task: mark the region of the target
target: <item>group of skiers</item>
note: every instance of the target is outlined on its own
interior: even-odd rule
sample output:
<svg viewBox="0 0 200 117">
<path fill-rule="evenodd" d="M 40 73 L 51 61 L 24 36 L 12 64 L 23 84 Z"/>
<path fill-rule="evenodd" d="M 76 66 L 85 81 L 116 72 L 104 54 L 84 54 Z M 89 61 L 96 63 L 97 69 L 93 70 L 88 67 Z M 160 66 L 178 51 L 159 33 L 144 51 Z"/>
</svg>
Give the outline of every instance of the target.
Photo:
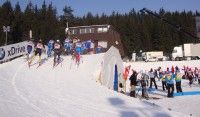
<svg viewBox="0 0 200 117">
<path fill-rule="evenodd" d="M 83 52 L 87 53 L 85 51 L 89 52 L 91 50 L 91 46 L 92 44 L 91 40 L 85 41 L 86 42 L 81 42 L 80 39 L 75 38 L 77 39 L 72 40 L 68 38 L 66 38 L 63 43 L 59 40 L 53 41 L 55 40 L 50 39 L 47 45 L 48 49 L 47 50 L 47 56 L 50 57 L 51 57 L 53 53 L 54 59 L 54 61 L 53 66 L 57 65 L 55 64 L 61 62 L 61 60 L 60 56 L 63 52 L 63 54 L 72 55 L 73 60 L 75 57 L 76 64 L 80 64 L 80 55 L 84 53 Z M 29 40 L 28 43 L 27 49 L 28 51 L 28 65 L 30 66 L 36 55 L 37 56 L 38 54 L 39 58 L 39 65 L 41 65 L 42 64 L 41 57 L 43 51 L 46 51 L 45 48 L 43 41 L 40 39 L 34 44 L 33 42 Z M 35 51 L 34 49 L 34 53 L 30 58 L 29 56 L 31 52 L 32 48 L 32 45 L 34 45 Z"/>
<path fill-rule="evenodd" d="M 153 85 L 154 83 L 155 89 L 158 89 L 156 82 L 156 78 L 157 80 L 162 82 L 162 89 L 164 92 L 167 88 L 167 97 L 173 97 L 174 91 L 174 84 L 176 87 L 177 94 L 178 93 L 184 92 L 182 91 L 181 82 L 182 78 L 187 78 L 189 81 L 189 85 L 190 87 L 194 79 L 197 80 L 198 78 L 198 82 L 200 85 L 200 71 L 196 66 L 193 72 L 191 69 L 192 68 L 187 68 L 181 69 L 176 66 L 175 69 L 172 65 L 171 71 L 168 67 L 166 70 L 162 70 L 162 68 L 160 67 L 154 70 L 152 68 L 148 71 L 141 71 L 137 73 L 136 71 L 132 69 L 132 73 L 130 77 L 129 76 L 130 84 L 130 96 L 132 97 L 136 97 L 137 94 L 141 89 L 142 93 L 142 97 L 145 98 L 149 98 L 148 93 L 146 92 L 151 91 L 152 87 L 152 83 Z M 130 65 L 124 69 L 124 74 L 129 72 L 130 70 Z M 140 86 L 138 90 L 136 90 L 136 86 Z M 149 83 L 149 79 L 150 81 L 150 86 Z M 147 88 L 149 85 L 149 89 Z M 180 72 L 183 71 L 185 72 Z"/>
</svg>

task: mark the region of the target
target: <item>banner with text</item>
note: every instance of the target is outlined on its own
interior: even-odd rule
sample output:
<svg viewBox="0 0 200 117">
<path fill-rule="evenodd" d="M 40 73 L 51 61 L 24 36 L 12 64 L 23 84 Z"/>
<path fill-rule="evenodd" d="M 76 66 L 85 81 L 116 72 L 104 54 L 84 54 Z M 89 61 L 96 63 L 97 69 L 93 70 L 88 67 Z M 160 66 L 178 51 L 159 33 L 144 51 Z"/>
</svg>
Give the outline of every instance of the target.
<svg viewBox="0 0 200 117">
<path fill-rule="evenodd" d="M 0 62 L 8 60 L 18 56 L 23 55 L 27 53 L 27 49 L 28 43 L 29 42 L 26 41 L 18 43 L 5 46 L 0 47 Z"/>
</svg>

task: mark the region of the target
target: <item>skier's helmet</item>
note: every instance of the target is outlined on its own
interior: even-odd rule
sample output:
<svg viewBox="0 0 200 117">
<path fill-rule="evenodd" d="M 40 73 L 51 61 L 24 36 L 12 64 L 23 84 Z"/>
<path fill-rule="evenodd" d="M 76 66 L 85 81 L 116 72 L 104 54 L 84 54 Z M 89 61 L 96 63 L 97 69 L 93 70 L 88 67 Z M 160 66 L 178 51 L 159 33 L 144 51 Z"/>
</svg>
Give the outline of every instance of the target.
<svg viewBox="0 0 200 117">
<path fill-rule="evenodd" d="M 60 41 L 61 40 L 57 40 L 55 41 L 59 43 Z"/>
</svg>

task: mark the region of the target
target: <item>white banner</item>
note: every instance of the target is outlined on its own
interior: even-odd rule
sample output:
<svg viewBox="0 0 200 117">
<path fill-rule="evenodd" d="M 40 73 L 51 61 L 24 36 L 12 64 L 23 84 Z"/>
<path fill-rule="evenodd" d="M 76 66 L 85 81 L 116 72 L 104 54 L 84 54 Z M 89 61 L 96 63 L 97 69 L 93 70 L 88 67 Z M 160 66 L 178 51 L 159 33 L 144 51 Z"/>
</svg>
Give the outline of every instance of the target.
<svg viewBox="0 0 200 117">
<path fill-rule="evenodd" d="M 200 38 L 200 17 L 196 17 L 196 27 L 197 33 L 197 37 Z"/>
<path fill-rule="evenodd" d="M 27 53 L 27 49 L 28 43 L 29 42 L 26 41 L 18 43 L 5 46 L 0 47 L 0 62 L 11 59 L 12 58 L 22 55 L 26 54 Z"/>
</svg>

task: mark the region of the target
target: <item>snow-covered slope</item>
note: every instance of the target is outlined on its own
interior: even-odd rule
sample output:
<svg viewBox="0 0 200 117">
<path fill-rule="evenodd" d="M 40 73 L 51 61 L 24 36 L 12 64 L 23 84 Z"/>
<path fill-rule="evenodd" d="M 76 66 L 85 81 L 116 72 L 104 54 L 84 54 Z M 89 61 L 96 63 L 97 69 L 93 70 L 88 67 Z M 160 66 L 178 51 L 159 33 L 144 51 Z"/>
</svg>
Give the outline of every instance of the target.
<svg viewBox="0 0 200 117">
<path fill-rule="evenodd" d="M 96 55 L 87 55 L 83 56 L 81 63 L 79 67 L 76 66 L 69 56 L 63 57 L 64 61 L 55 68 L 52 68 L 53 60 L 52 58 L 46 60 L 42 66 L 37 69 L 37 65 L 33 65 L 29 70 L 27 63 L 23 57 L 14 60 L 10 62 L 6 63 L 0 65 L 0 116 L 3 117 L 152 117 L 166 117 L 175 116 L 179 117 L 184 115 L 177 112 L 167 110 L 167 108 L 157 105 L 151 103 L 147 101 L 142 101 L 138 99 L 132 98 L 122 94 L 110 90 L 96 82 L 94 75 L 95 71 L 99 70 L 102 59 L 104 54 L 98 54 Z"/>
</svg>

